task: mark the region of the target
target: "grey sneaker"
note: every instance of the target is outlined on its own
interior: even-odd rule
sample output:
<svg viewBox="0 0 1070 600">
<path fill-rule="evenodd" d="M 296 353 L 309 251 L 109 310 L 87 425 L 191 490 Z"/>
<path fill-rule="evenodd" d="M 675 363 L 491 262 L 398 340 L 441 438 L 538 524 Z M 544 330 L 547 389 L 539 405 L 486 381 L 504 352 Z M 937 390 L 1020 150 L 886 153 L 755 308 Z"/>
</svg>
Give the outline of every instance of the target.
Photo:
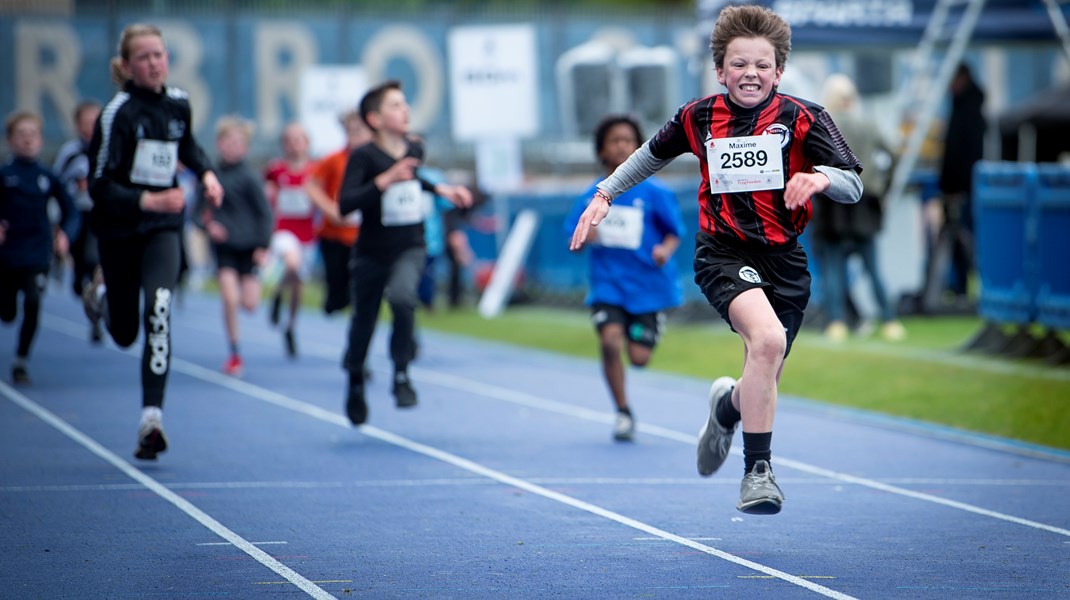
<svg viewBox="0 0 1070 600">
<path fill-rule="evenodd" d="M 758 460 L 752 470 L 742 479 L 740 497 L 737 508 L 741 512 L 758 515 L 772 515 L 780 512 L 784 500 L 784 496 L 775 481 L 775 477 L 768 462 L 764 460 Z"/>
<path fill-rule="evenodd" d="M 613 432 L 613 438 L 618 441 L 631 441 L 634 439 L 635 429 L 634 419 L 630 416 L 619 411 L 616 415 Z"/>
<path fill-rule="evenodd" d="M 699 474 L 703 476 L 709 476 L 718 470 L 725 460 L 729 452 L 736 427 L 735 424 L 730 430 L 724 427 L 716 420 L 716 406 L 721 397 L 732 391 L 736 383 L 736 379 L 729 377 L 721 377 L 714 381 L 711 387 L 708 398 L 710 409 L 708 420 L 700 432 L 697 450 L 697 466 Z"/>
</svg>

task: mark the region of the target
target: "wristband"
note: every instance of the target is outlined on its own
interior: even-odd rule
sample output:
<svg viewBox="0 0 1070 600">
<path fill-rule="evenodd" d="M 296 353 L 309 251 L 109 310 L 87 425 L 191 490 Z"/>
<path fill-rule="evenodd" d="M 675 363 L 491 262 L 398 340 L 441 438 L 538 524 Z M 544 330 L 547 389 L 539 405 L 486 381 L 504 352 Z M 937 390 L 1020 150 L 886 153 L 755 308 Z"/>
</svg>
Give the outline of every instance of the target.
<svg viewBox="0 0 1070 600">
<path fill-rule="evenodd" d="M 610 197 L 599 189 L 595 190 L 594 195 L 601 198 L 606 201 L 608 206 L 612 206 L 612 198 Z"/>
</svg>

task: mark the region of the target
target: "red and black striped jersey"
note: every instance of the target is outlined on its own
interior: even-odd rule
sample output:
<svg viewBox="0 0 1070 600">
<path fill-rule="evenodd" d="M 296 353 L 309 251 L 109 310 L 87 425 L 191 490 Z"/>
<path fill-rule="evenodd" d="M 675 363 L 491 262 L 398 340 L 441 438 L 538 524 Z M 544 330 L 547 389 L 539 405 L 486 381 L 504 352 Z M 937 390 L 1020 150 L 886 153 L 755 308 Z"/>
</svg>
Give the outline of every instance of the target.
<svg viewBox="0 0 1070 600">
<path fill-rule="evenodd" d="M 648 148 L 655 158 L 665 160 L 690 152 L 699 158 L 702 179 L 698 194 L 700 206 L 699 225 L 701 230 L 726 241 L 751 246 L 782 246 L 793 244 L 811 218 L 812 206 L 810 202 L 792 211 L 784 207 L 783 188 L 750 192 L 712 193 L 706 147 L 715 139 L 760 135 L 780 135 L 784 182 L 796 173 L 813 171 L 814 165 L 861 171 L 861 165 L 825 110 L 813 102 L 774 92 L 764 103 L 749 109 L 733 104 L 726 94 L 714 95 L 684 104 L 649 142 Z"/>
</svg>

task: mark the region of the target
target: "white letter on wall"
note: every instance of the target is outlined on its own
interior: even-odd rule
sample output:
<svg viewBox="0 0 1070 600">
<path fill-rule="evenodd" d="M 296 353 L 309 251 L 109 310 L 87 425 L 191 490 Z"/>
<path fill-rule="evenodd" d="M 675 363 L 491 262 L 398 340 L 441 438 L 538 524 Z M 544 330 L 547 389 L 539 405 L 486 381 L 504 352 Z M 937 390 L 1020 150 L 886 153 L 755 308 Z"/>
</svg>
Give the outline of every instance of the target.
<svg viewBox="0 0 1070 600">
<path fill-rule="evenodd" d="M 205 125 L 205 120 L 211 118 L 211 90 L 200 74 L 203 51 L 202 39 L 193 28 L 183 22 L 173 21 L 159 23 L 170 57 L 168 84 L 185 90 L 188 94 L 194 122 L 192 129 L 196 130 Z"/>
<path fill-rule="evenodd" d="M 411 107 L 410 119 L 412 131 L 421 131 L 430 126 L 436 115 L 443 108 L 444 90 L 444 70 L 439 51 L 432 44 L 425 34 L 415 27 L 405 26 L 389 26 L 384 28 L 367 43 L 363 52 L 362 61 L 366 73 L 369 86 L 375 86 L 382 82 L 388 62 L 392 59 L 400 57 L 408 60 L 414 69 L 420 93 L 416 98 L 408 97 Z"/>
<path fill-rule="evenodd" d="M 78 100 L 77 75 L 81 60 L 81 49 L 78 36 L 71 26 L 56 24 L 26 23 L 20 22 L 15 26 L 15 74 L 16 106 L 44 115 L 45 97 L 50 98 L 63 123 L 64 129 L 68 134 L 73 134 L 72 115 Z M 42 55 L 46 49 L 54 56 L 53 64 L 45 64 Z"/>
<path fill-rule="evenodd" d="M 256 86 L 257 122 L 265 137 L 276 137 L 283 127 L 280 100 L 286 100 L 293 109 L 294 119 L 297 115 L 301 72 L 306 66 L 316 64 L 318 60 L 316 44 L 308 30 L 300 26 L 267 23 L 257 26 L 255 37 L 254 52 L 256 64 Z M 281 59 L 283 51 L 290 54 L 289 64 L 284 64 Z"/>
</svg>

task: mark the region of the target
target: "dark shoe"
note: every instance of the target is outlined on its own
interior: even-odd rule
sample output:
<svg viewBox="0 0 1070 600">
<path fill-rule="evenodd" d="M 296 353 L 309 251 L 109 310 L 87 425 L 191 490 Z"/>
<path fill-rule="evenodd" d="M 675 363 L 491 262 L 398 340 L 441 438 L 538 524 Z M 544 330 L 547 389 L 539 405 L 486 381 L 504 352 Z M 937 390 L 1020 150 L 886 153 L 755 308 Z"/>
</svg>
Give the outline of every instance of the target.
<svg viewBox="0 0 1070 600">
<path fill-rule="evenodd" d="M 417 405 L 417 396 L 406 373 L 399 373 L 395 375 L 393 391 L 396 401 L 397 408 L 410 408 Z"/>
<path fill-rule="evenodd" d="M 164 452 L 167 448 L 168 444 L 166 436 L 162 428 L 162 423 L 156 419 L 150 419 L 141 425 L 139 429 L 138 440 L 138 447 L 135 453 L 136 458 L 142 460 L 156 460 L 158 454 Z"/>
<path fill-rule="evenodd" d="M 23 365 L 15 365 L 12 369 L 12 380 L 15 385 L 29 385 L 31 382 L 27 368 Z"/>
<path fill-rule="evenodd" d="M 350 383 L 347 391 L 346 412 L 349 419 L 354 426 L 360 425 L 366 422 L 368 417 L 368 407 L 366 403 L 363 385 Z"/>
<path fill-rule="evenodd" d="M 287 355 L 289 357 L 294 359 L 297 355 L 297 351 L 294 332 L 292 328 L 287 328 L 284 334 L 284 339 Z"/>
</svg>

